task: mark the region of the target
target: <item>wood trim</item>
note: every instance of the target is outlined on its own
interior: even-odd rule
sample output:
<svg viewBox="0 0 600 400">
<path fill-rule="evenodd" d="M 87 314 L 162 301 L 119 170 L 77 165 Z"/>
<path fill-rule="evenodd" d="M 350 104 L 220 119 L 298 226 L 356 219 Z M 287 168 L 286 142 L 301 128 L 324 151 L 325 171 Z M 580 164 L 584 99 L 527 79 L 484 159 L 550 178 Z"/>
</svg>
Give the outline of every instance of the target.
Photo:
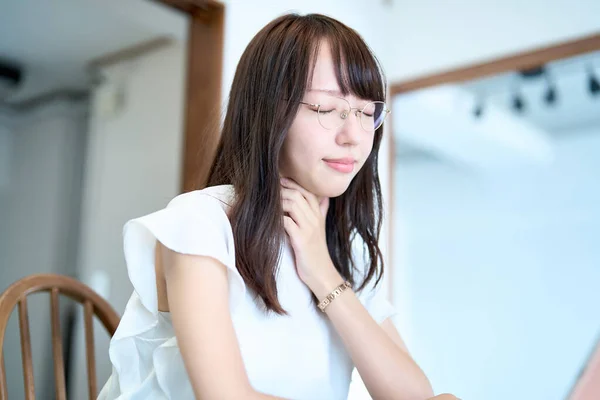
<svg viewBox="0 0 600 400">
<path fill-rule="evenodd" d="M 449 83 L 466 81 L 516 70 L 529 69 L 557 60 L 600 50 L 600 33 L 593 35 L 545 47 L 530 51 L 522 52 L 509 56 L 499 58 L 481 63 L 424 76 L 391 84 L 391 96 L 406 92 L 433 86 Z"/>
<path fill-rule="evenodd" d="M 190 28 L 186 110 L 184 156 L 182 186 L 184 192 L 205 187 L 210 169 L 214 159 L 220 135 L 221 97 L 223 61 L 224 33 L 224 6 L 211 4 L 208 9 L 199 10 L 192 15 L 193 21 Z"/>
<path fill-rule="evenodd" d="M 222 3 L 212 0 L 157 0 L 164 4 L 174 8 L 191 15 L 196 14 L 203 11 L 209 11 L 213 7 L 223 7 Z"/>
<path fill-rule="evenodd" d="M 181 190 L 185 192 L 205 187 L 210 169 L 214 158 L 220 134 L 221 98 L 223 62 L 224 34 L 224 4 L 215 1 L 203 0 L 156 0 L 166 5 L 186 13 L 190 16 L 186 95 L 185 108 L 183 163 Z"/>
</svg>

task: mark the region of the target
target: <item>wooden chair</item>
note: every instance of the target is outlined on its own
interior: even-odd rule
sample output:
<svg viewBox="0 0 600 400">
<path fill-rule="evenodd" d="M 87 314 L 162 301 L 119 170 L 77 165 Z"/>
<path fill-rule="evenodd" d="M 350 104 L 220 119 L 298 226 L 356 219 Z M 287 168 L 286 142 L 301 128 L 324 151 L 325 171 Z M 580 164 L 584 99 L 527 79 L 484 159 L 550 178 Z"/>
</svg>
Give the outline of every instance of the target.
<svg viewBox="0 0 600 400">
<path fill-rule="evenodd" d="M 22 355 L 25 392 L 25 399 L 30 400 L 35 399 L 32 358 L 27 302 L 27 295 L 39 292 L 50 292 L 50 306 L 52 341 L 56 395 L 56 400 L 66 400 L 66 395 L 63 355 L 59 317 L 59 294 L 63 294 L 76 301 L 83 304 L 88 381 L 88 388 L 90 399 L 95 399 L 97 395 L 97 389 L 92 318 L 95 314 L 100 320 L 110 335 L 114 334 L 121 318 L 107 301 L 102 298 L 89 287 L 75 279 L 65 276 L 53 274 L 36 274 L 21 279 L 8 287 L 0 297 L 0 400 L 8 400 L 8 395 L 3 350 L 4 337 L 9 318 L 14 308 L 18 305 L 21 347 Z"/>
</svg>

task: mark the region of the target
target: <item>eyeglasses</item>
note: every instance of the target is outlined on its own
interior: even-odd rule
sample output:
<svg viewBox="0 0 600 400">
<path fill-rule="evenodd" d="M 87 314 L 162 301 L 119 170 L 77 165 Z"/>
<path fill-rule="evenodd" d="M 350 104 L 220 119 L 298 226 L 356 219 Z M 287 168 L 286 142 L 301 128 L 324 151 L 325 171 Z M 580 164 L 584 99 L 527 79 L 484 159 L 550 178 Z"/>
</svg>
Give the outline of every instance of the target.
<svg viewBox="0 0 600 400">
<path fill-rule="evenodd" d="M 384 102 L 380 101 L 374 101 L 367 104 L 361 109 L 351 107 L 350 103 L 346 99 L 333 96 L 323 96 L 319 104 L 308 103 L 302 101 L 299 103 L 309 106 L 317 115 L 318 121 L 322 127 L 328 130 L 334 130 L 342 127 L 354 109 L 354 114 L 359 117 L 362 129 L 368 132 L 373 132 L 379 128 L 383 123 L 390 111 Z"/>
</svg>

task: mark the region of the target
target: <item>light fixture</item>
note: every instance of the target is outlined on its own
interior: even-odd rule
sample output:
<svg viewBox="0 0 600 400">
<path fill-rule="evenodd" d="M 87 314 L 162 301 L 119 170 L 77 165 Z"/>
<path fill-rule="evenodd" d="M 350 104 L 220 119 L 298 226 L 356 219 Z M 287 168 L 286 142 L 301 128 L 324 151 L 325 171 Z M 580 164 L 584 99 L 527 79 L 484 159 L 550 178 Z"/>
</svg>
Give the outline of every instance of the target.
<svg viewBox="0 0 600 400">
<path fill-rule="evenodd" d="M 516 77 L 519 80 L 514 84 L 513 95 L 511 102 L 511 105 L 514 111 L 520 114 L 524 112 L 526 108 L 526 104 L 523 95 L 520 91 L 518 86 L 521 80 L 526 80 L 535 79 L 539 77 L 543 74 L 544 70 L 543 66 L 538 66 L 533 68 L 518 70 Z"/>
<path fill-rule="evenodd" d="M 600 94 L 600 83 L 594 72 L 593 65 L 590 64 L 589 69 L 588 88 L 591 94 L 595 96 L 596 95 Z"/>
<path fill-rule="evenodd" d="M 475 101 L 475 105 L 472 112 L 474 117 L 478 119 L 482 117 L 484 111 L 484 107 L 483 100 L 482 96 L 478 96 Z"/>
<path fill-rule="evenodd" d="M 525 107 L 525 103 L 521 95 L 517 92 L 515 92 L 515 93 L 512 100 L 512 107 L 516 112 L 520 113 L 524 112 Z"/>
<path fill-rule="evenodd" d="M 7 99 L 9 95 L 15 92 L 19 85 L 22 79 L 22 70 L 14 64 L 5 60 L 0 59 L 0 100 Z"/>
<path fill-rule="evenodd" d="M 557 93 L 555 84 L 551 81 L 549 74 L 545 69 L 544 73 L 548 87 L 544 95 L 544 100 L 548 105 L 552 105 L 556 104 L 557 98 Z"/>
</svg>

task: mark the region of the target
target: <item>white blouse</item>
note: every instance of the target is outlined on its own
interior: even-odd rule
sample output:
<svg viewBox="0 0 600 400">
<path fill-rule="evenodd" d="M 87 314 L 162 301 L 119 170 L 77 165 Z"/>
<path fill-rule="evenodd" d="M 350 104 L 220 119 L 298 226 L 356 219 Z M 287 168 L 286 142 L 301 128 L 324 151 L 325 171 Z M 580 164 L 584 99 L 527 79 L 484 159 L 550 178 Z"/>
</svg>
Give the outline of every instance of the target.
<svg viewBox="0 0 600 400">
<path fill-rule="evenodd" d="M 234 197 L 232 185 L 220 185 L 176 196 L 165 209 L 128 221 L 123 228 L 124 252 L 129 276 L 134 288 L 118 328 L 110 342 L 109 355 L 113 367 L 112 374 L 99 394 L 99 400 L 194 399 L 193 391 L 180 354 L 169 313 L 158 311 L 154 261 L 156 239 L 178 253 L 210 256 L 222 262 L 228 269 L 230 312 L 246 371 L 252 386 L 258 392 L 291 399 L 347 399 L 353 364 L 331 322 L 313 304 L 310 290 L 299 278 L 296 271 L 293 250 L 287 241 L 282 252 L 277 279 L 279 301 L 289 315 L 266 314 L 258 307 L 236 268 L 232 230 L 226 212 Z M 394 314 L 394 309 L 378 290 L 369 285 L 357 296 L 378 324 Z"/>
</svg>

